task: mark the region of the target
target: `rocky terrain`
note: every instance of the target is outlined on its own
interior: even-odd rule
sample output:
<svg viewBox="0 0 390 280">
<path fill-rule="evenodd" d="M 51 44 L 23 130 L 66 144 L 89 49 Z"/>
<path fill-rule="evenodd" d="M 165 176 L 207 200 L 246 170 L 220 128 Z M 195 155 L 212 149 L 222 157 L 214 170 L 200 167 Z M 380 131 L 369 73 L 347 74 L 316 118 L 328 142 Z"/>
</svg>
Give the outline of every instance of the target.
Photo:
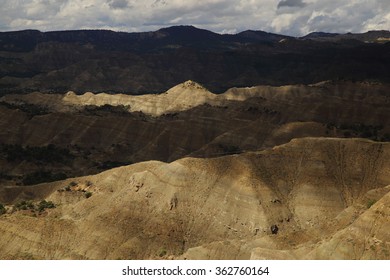
<svg viewBox="0 0 390 280">
<path fill-rule="evenodd" d="M 161 93 L 137 96 L 87 93 L 80 95 L 70 92 L 63 94 L 30 93 L 4 95 L 0 101 L 1 178 L 0 189 L 0 259 L 390 259 L 390 233 L 389 197 L 390 186 L 389 105 L 388 84 L 363 82 L 323 82 L 309 85 L 267 86 L 232 88 L 221 94 L 215 94 L 196 82 L 187 81 Z"/>
</svg>

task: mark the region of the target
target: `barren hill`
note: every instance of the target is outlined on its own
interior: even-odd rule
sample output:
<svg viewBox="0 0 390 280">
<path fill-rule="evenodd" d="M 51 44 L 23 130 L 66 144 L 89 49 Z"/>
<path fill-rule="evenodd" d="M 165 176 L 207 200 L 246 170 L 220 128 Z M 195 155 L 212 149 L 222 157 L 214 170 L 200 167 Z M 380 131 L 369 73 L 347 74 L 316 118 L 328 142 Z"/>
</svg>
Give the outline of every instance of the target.
<svg viewBox="0 0 390 280">
<path fill-rule="evenodd" d="M 56 208 L 33 213 L 29 210 L 22 210 L 0 216 L 0 258 L 77 259 L 175 258 L 202 259 L 283 259 L 287 258 L 302 259 L 307 258 L 334 259 L 390 259 L 389 231 L 390 144 L 359 139 L 303 138 L 267 150 L 209 159 L 184 158 L 170 163 L 151 161 L 113 169 L 93 176 L 82 177 L 31 187 L 16 187 L 7 192 L 17 191 L 20 198 L 29 192 L 37 202 L 42 199 L 54 201 Z M 271 228 L 274 224 L 279 228 L 277 234 L 271 234 Z M 91 192 L 86 199 L 85 192 Z"/>
</svg>

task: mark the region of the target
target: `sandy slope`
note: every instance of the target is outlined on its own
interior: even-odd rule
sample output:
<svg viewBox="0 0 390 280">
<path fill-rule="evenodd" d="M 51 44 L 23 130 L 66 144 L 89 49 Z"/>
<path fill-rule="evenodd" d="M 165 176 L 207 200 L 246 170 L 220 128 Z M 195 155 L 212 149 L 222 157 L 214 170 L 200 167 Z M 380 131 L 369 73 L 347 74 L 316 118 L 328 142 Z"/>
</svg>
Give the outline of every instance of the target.
<svg viewBox="0 0 390 280">
<path fill-rule="evenodd" d="M 357 139 L 302 138 L 266 151 L 207 159 L 184 158 L 169 164 L 155 161 L 145 162 L 110 170 L 96 175 L 32 187 L 24 187 L 21 192 L 33 192 L 37 200 L 44 198 L 54 201 L 57 207 L 38 217 L 33 217 L 24 211 L 0 216 L 0 258 L 89 259 L 150 258 L 253 259 L 317 258 L 324 259 L 389 259 L 389 214 L 390 152 L 390 144 Z M 56 191 L 68 185 L 71 180 L 79 183 L 70 191 Z M 270 227 L 276 224 L 280 228 L 277 235 L 271 234 Z M 87 199 L 78 188 L 93 192 L 91 197 Z"/>
<path fill-rule="evenodd" d="M 134 112 L 141 111 L 146 114 L 157 116 L 171 112 L 183 111 L 206 103 L 217 98 L 216 96 L 198 84 L 192 81 L 188 81 L 174 87 L 163 93 L 156 95 L 152 94 L 148 95 L 133 96 L 120 94 L 115 95 L 111 95 L 103 93 L 98 94 L 88 93 L 79 96 L 71 92 L 67 93 L 63 98 L 63 103 L 70 105 L 77 105 L 81 106 L 90 105 L 101 106 L 107 104 L 114 106 L 121 105 L 128 106 L 130 112 Z"/>
</svg>

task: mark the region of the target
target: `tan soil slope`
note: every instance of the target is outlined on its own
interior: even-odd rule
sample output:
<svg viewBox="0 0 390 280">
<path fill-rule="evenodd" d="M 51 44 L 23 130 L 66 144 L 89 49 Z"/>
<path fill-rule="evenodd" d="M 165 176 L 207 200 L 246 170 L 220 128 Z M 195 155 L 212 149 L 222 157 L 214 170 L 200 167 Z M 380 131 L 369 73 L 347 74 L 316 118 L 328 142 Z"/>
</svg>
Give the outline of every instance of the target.
<svg viewBox="0 0 390 280">
<path fill-rule="evenodd" d="M 57 207 L 34 217 L 26 210 L 0 216 L 0 258 L 77 259 L 177 258 L 204 259 L 240 259 L 259 258 L 276 259 L 331 258 L 352 259 L 359 258 L 389 259 L 389 198 L 390 170 L 390 144 L 357 139 L 302 138 L 266 151 L 209 159 L 185 158 L 168 164 L 155 161 L 140 163 L 107 171 L 94 176 L 72 179 L 78 184 L 69 191 L 56 191 L 67 186 L 71 180 L 24 188 L 23 192 L 33 192 L 37 200 L 44 198 L 54 201 Z M 271 225 L 279 225 L 278 235 L 271 234 Z M 93 192 L 91 198 L 86 198 L 81 190 Z"/>
<path fill-rule="evenodd" d="M 101 106 L 107 104 L 114 106 L 120 105 L 129 106 L 129 111 L 134 112 L 141 111 L 146 114 L 155 116 L 159 116 L 166 113 L 183 111 L 206 103 L 217 98 L 216 96 L 198 84 L 192 81 L 187 81 L 170 89 L 166 92 L 157 95 L 153 94 L 136 96 L 125 95 L 121 94 L 115 95 L 111 95 L 103 93 L 98 94 L 88 93 L 79 96 L 71 92 L 67 93 L 63 98 L 63 103 L 70 105 L 77 105 L 81 106 L 90 105 Z"/>
</svg>

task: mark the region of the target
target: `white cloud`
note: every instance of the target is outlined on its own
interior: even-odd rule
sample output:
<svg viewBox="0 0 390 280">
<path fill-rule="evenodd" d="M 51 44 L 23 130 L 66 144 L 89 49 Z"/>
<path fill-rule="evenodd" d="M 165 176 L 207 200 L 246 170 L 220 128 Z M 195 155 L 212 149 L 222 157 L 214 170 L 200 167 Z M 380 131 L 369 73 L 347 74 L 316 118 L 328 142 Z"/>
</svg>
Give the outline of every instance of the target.
<svg viewBox="0 0 390 280">
<path fill-rule="evenodd" d="M 364 23 L 365 26 L 370 30 L 389 30 L 390 24 L 390 12 L 385 15 L 376 16 L 373 18 L 371 18 Z"/>
<path fill-rule="evenodd" d="M 0 30 L 39 29 L 43 31 L 53 30 L 93 28 L 101 28 L 126 31 L 142 31 L 153 30 L 172 25 L 192 25 L 217 32 L 230 33 L 234 31 L 238 32 L 248 29 L 262 30 L 298 36 L 313 31 L 338 32 L 363 32 L 373 29 L 390 29 L 390 0 L 330 0 L 326 1 L 314 0 L 210 0 L 201 1 L 197 0 L 56 0 L 2 0 L 0 11 Z"/>
</svg>

